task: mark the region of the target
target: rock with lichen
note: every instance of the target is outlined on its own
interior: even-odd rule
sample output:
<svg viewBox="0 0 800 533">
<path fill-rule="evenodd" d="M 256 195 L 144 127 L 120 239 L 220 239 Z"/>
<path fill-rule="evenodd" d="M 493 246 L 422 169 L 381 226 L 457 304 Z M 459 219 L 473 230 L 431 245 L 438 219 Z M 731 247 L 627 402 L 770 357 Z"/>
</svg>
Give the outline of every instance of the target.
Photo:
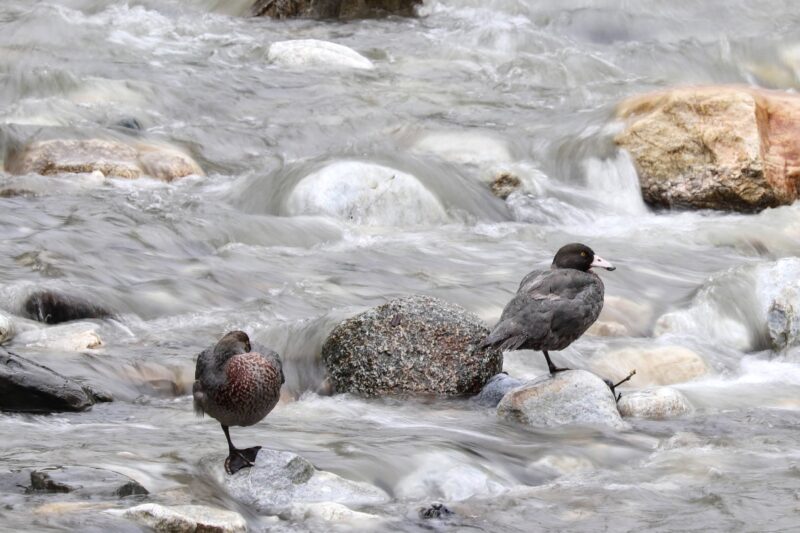
<svg viewBox="0 0 800 533">
<path fill-rule="evenodd" d="M 454 396 L 478 393 L 490 378 L 502 371 L 503 353 L 495 348 L 478 348 L 489 331 L 480 319 L 459 306 L 430 297 L 420 295 L 398 298 L 344 321 L 333 330 L 323 345 L 322 358 L 337 393 L 347 392 L 370 397 L 394 394 L 431 394 L 445 396 Z"/>
</svg>

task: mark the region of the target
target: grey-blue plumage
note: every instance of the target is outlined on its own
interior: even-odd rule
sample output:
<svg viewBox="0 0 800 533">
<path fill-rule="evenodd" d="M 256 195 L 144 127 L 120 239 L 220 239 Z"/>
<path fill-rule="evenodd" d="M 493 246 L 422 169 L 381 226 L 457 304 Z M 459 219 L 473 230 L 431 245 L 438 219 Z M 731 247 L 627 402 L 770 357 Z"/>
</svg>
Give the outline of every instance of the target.
<svg viewBox="0 0 800 533">
<path fill-rule="evenodd" d="M 214 346 L 202 351 L 197 358 L 195 381 L 193 387 L 194 407 L 197 414 L 207 414 L 219 421 L 228 441 L 230 453 L 225 465 L 228 472 L 233 473 L 241 468 L 252 465 L 260 447 L 239 450 L 233 446 L 229 434 L 229 426 L 250 426 L 262 420 L 278 403 L 281 386 L 284 382 L 281 360 L 277 353 L 263 346 L 252 346 L 247 335 L 239 330 L 227 334 Z"/>
<path fill-rule="evenodd" d="M 498 323 L 483 342 L 483 346 L 498 346 L 503 350 L 529 349 L 543 351 L 551 372 L 562 370 L 554 366 L 550 360 L 547 350 L 562 350 L 580 337 L 597 319 L 603 307 L 604 286 L 600 278 L 590 270 L 593 266 L 614 270 L 612 265 L 594 254 L 592 250 L 584 245 L 575 243 L 562 247 L 557 253 L 549 270 L 531 272 L 523 279 L 515 296 L 506 306 Z"/>
</svg>

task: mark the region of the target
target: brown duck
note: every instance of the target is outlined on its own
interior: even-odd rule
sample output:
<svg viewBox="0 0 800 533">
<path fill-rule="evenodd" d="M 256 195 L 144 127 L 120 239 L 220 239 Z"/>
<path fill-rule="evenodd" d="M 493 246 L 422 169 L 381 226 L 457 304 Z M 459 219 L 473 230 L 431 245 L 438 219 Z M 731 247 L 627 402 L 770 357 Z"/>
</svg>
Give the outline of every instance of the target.
<svg viewBox="0 0 800 533">
<path fill-rule="evenodd" d="M 228 442 L 229 454 L 225 461 L 226 472 L 232 474 L 243 468 L 253 466 L 261 446 L 238 450 L 233 444 L 229 434 L 229 426 L 251 426 L 262 420 L 278 403 L 281 386 L 285 382 L 279 355 L 270 349 L 258 346 L 253 351 L 248 335 L 241 331 L 233 331 L 226 334 L 216 345 L 201 352 L 197 358 L 195 380 L 193 387 L 194 407 L 198 415 L 207 414 L 219 421 Z"/>
</svg>

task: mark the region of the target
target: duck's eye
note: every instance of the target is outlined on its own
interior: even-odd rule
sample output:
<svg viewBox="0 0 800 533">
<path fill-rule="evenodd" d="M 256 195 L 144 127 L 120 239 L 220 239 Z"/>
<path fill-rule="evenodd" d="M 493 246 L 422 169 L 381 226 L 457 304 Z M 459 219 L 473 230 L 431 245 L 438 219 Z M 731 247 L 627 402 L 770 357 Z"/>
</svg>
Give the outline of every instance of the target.
<svg viewBox="0 0 800 533">
<path fill-rule="evenodd" d="M 587 253 L 582 251 L 581 254 L 582 257 L 586 257 L 587 255 Z"/>
</svg>

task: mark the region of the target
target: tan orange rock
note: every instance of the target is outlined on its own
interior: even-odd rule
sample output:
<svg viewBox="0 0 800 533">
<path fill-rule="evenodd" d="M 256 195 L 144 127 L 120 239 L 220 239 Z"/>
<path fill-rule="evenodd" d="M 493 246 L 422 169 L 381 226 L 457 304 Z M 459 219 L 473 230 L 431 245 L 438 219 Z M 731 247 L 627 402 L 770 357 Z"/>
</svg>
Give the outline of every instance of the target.
<svg viewBox="0 0 800 533">
<path fill-rule="evenodd" d="M 105 176 L 133 179 L 146 175 L 166 182 L 193 174 L 202 175 L 203 171 L 193 159 L 184 153 L 172 147 L 156 144 L 139 143 L 133 146 L 114 139 L 55 139 L 32 142 L 11 155 L 5 162 L 6 169 L 13 174 L 29 174 L 54 175 L 67 173 L 90 173 L 98 171 Z"/>
<path fill-rule="evenodd" d="M 800 176 L 800 95 L 743 86 L 707 86 L 676 88 L 642 95 L 625 100 L 617 107 L 617 117 L 625 122 L 624 130 L 614 140 L 631 154 L 636 166 L 644 199 L 649 204 L 662 207 L 692 207 L 750 212 L 791 203 L 797 198 Z"/>
</svg>

